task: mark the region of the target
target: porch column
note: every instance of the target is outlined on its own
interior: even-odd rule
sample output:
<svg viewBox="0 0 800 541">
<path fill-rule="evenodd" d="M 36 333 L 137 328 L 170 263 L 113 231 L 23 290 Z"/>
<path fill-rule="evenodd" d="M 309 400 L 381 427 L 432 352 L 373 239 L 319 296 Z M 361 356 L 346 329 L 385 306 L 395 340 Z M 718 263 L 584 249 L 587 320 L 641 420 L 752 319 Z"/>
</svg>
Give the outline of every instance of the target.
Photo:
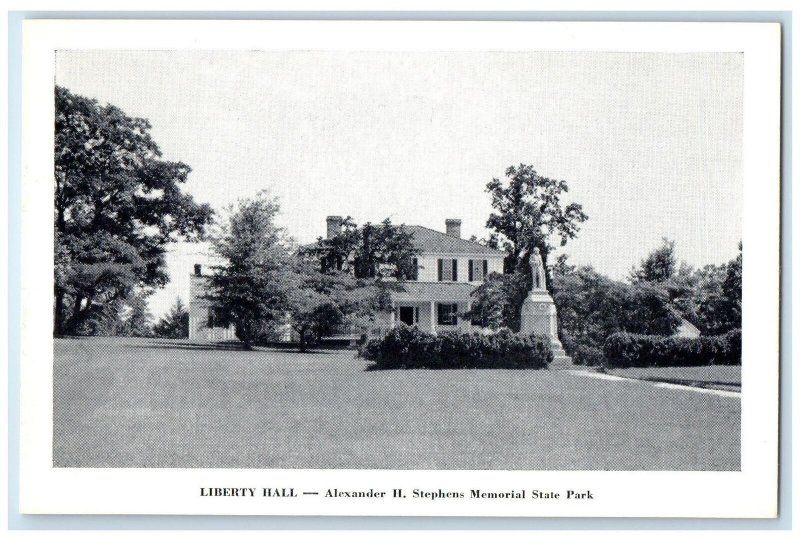
<svg viewBox="0 0 800 541">
<path fill-rule="evenodd" d="M 461 318 L 470 332 L 472 329 L 472 321 L 465 318 Z M 472 305 L 471 301 L 467 301 L 466 306 L 466 310 L 468 313 L 471 309 L 471 305 Z"/>
<path fill-rule="evenodd" d="M 396 320 L 396 307 L 392 304 L 391 309 L 389 316 L 389 327 L 390 329 L 395 327 L 396 325 L 395 318 Z"/>
<path fill-rule="evenodd" d="M 430 317 L 431 333 L 435 333 L 436 329 L 436 317 L 435 302 L 431 301 L 430 304 Z"/>
</svg>

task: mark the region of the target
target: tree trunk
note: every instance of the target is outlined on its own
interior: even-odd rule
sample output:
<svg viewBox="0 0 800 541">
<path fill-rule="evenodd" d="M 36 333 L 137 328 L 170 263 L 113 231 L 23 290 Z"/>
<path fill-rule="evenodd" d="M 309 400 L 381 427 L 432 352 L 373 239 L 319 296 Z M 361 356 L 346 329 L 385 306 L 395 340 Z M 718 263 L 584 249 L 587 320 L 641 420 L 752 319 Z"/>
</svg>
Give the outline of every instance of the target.
<svg viewBox="0 0 800 541">
<path fill-rule="evenodd" d="M 75 334 L 83 316 L 88 311 L 92 304 L 91 299 L 78 295 L 75 299 L 71 316 L 64 330 L 66 334 Z M 86 299 L 87 303 L 86 308 L 82 310 L 81 306 Z"/>
<path fill-rule="evenodd" d="M 54 335 L 63 335 L 64 331 L 64 301 L 65 293 L 57 287 L 55 287 L 55 295 L 54 318 Z"/>
<path fill-rule="evenodd" d="M 305 352 L 306 350 L 305 331 L 299 331 L 299 351 L 301 352 Z"/>
</svg>

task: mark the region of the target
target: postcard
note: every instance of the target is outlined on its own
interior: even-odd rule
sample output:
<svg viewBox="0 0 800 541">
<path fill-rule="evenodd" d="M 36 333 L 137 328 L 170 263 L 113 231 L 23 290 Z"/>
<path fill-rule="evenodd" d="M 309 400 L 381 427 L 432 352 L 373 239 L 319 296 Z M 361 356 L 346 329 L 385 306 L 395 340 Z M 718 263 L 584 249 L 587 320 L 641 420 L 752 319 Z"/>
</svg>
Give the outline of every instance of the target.
<svg viewBox="0 0 800 541">
<path fill-rule="evenodd" d="M 774 517 L 777 511 L 780 129 L 780 25 L 756 23 L 559 23 L 551 22 L 38 20 L 24 22 L 20 512 L 34 514 L 155 514 L 619 517 Z"/>
</svg>

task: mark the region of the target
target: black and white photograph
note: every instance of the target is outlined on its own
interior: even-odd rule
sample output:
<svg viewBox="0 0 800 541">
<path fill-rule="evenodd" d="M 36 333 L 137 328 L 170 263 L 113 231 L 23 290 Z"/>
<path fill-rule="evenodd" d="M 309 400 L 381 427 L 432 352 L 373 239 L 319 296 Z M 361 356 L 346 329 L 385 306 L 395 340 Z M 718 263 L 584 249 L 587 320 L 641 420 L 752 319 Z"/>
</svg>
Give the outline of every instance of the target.
<svg viewBox="0 0 800 541">
<path fill-rule="evenodd" d="M 740 465 L 742 54 L 391 52 L 59 51 L 56 56 L 55 118 L 54 465 L 68 467 L 185 467 L 590 470 L 738 470 Z"/>
<path fill-rule="evenodd" d="M 51 468 L 56 472 L 141 471 L 281 470 L 440 472 L 604 472 L 743 473 L 743 463 L 743 366 L 777 364 L 777 359 L 748 358 L 743 343 L 743 305 L 743 269 L 774 268 L 763 258 L 752 268 L 745 229 L 746 54 L 727 45 L 717 50 L 556 50 L 482 47 L 374 48 L 74 47 L 53 50 L 52 282 L 50 326 L 40 320 L 40 335 L 52 340 Z M 440 483 L 431 488 L 438 498 L 594 499 L 591 485 L 537 486 L 527 482 L 517 490 L 449 490 Z M 300 498 L 374 497 L 366 484 L 269 489 Z M 199 485 L 199 496 L 221 495 L 228 485 Z"/>
</svg>

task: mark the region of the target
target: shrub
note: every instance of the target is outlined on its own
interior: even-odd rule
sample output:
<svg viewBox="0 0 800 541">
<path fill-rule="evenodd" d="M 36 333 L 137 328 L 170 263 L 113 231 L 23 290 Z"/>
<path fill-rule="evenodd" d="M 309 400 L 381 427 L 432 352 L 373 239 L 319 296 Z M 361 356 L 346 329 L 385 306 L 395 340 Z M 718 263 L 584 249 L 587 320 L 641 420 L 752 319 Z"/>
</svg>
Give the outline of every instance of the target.
<svg viewBox="0 0 800 541">
<path fill-rule="evenodd" d="M 603 350 L 594 347 L 582 345 L 578 345 L 572 349 L 572 358 L 574 363 L 578 365 L 593 366 L 606 366 L 606 359 Z"/>
<path fill-rule="evenodd" d="M 358 356 L 375 363 L 374 367 L 379 369 L 412 368 L 446 369 L 461 368 L 491 368 L 536 369 L 545 368 L 553 357 L 549 341 L 540 338 L 524 336 L 505 330 L 492 334 L 447 332 L 436 335 L 424 332 L 415 327 L 399 326 L 389 331 L 385 336 L 368 341 L 359 348 Z"/>
<path fill-rule="evenodd" d="M 604 345 L 604 354 L 610 366 L 616 368 L 641 367 L 689 366 L 722 365 L 734 365 L 741 364 L 741 331 L 735 330 L 723 335 L 715 336 L 702 336 L 697 338 L 653 336 L 628 333 L 615 333 L 608 337 Z"/>
</svg>

